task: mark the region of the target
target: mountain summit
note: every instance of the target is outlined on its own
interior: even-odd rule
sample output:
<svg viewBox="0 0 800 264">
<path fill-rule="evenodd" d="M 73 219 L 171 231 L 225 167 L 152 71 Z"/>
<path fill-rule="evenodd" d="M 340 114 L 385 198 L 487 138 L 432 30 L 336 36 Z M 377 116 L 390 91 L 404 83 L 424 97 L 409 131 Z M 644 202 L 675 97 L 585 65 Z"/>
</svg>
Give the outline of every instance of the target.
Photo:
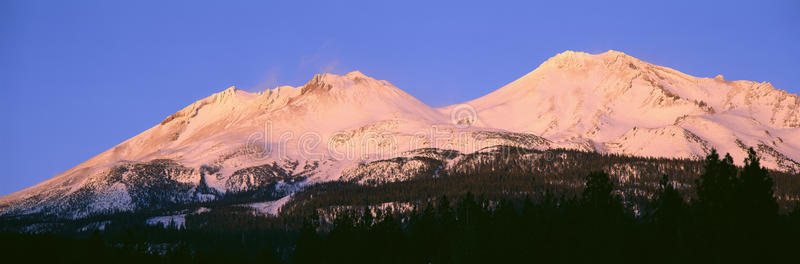
<svg viewBox="0 0 800 264">
<path fill-rule="evenodd" d="M 487 95 L 465 103 L 436 109 L 428 106 L 386 81 L 373 79 L 357 70 L 346 75 L 318 74 L 301 87 L 284 86 L 257 93 L 249 93 L 232 87 L 191 104 L 138 135 L 49 180 L 24 190 L 0 198 L 0 215 L 43 213 L 80 217 L 100 212 L 136 210 L 163 203 L 185 203 L 214 199 L 223 193 L 245 191 L 269 185 L 291 191 L 308 184 L 337 180 L 357 171 L 365 171 L 372 176 L 402 180 L 397 171 L 412 170 L 425 171 L 408 162 L 401 168 L 362 170 L 367 162 L 402 156 L 421 149 L 441 149 L 469 153 L 495 145 L 510 145 L 541 149 L 560 148 L 640 156 L 679 158 L 700 158 L 715 148 L 741 162 L 748 147 L 755 148 L 768 168 L 795 173 L 800 167 L 800 99 L 767 83 L 695 77 L 664 67 L 653 65 L 617 51 L 594 54 L 566 51 L 547 60 L 530 73 Z M 436 172 L 442 168 L 426 168 Z"/>
<path fill-rule="evenodd" d="M 799 168 L 800 124 L 800 98 L 774 88 L 770 84 L 745 81 L 725 81 L 722 77 L 710 78 L 698 78 L 664 67 L 653 65 L 616 51 L 593 55 L 581 52 L 566 51 L 551 58 L 534 71 L 490 94 L 466 103 L 475 107 L 480 118 L 486 126 L 512 131 L 533 133 L 556 142 L 574 142 L 586 150 L 642 156 L 695 158 L 704 156 L 712 147 L 723 153 L 731 153 L 737 161 L 743 159 L 747 147 L 754 147 L 762 153 L 770 168 L 795 171 Z"/>
</svg>

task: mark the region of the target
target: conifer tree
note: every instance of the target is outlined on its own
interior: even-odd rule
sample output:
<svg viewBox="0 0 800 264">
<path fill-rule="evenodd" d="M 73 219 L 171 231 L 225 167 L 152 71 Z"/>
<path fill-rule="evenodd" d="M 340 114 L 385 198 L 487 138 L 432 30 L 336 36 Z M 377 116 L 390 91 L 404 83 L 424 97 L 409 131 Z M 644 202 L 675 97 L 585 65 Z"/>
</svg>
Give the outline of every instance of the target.
<svg viewBox="0 0 800 264">
<path fill-rule="evenodd" d="M 700 213 L 705 215 L 712 224 L 718 224 L 725 219 L 730 219 L 732 216 L 736 188 L 738 185 L 737 171 L 730 155 L 728 154 L 720 161 L 719 155 L 715 149 L 712 149 L 711 153 L 706 157 L 704 171 L 696 181 L 696 185 L 697 201 L 695 201 L 696 206 Z"/>
<path fill-rule="evenodd" d="M 740 177 L 741 181 L 737 196 L 739 200 L 740 211 L 743 213 L 742 218 L 748 225 L 763 225 L 774 219 L 778 212 L 778 205 L 773 190 L 773 180 L 769 177 L 767 169 L 760 166 L 760 159 L 752 148 L 750 148 L 743 168 Z"/>
<path fill-rule="evenodd" d="M 598 209 L 610 209 L 616 200 L 612 193 L 614 187 L 609 177 L 609 175 L 601 171 L 596 171 L 588 174 L 586 178 L 586 184 L 582 196 L 582 203 L 589 208 Z"/>
<path fill-rule="evenodd" d="M 670 182 L 668 176 L 664 175 L 660 183 L 660 192 L 653 202 L 653 207 L 651 211 L 651 221 L 674 228 L 675 228 L 679 220 L 684 216 L 686 204 L 680 194 Z"/>
<path fill-rule="evenodd" d="M 768 261 L 773 257 L 769 252 L 775 249 L 768 247 L 768 237 L 773 237 L 773 230 L 778 214 L 778 205 L 773 193 L 773 182 L 765 168 L 761 167 L 759 158 L 754 150 L 750 148 L 743 168 L 740 174 L 736 197 L 737 212 L 736 217 L 737 225 L 735 231 L 741 239 L 736 246 L 738 255 L 741 259 L 754 262 L 759 261 Z"/>
</svg>

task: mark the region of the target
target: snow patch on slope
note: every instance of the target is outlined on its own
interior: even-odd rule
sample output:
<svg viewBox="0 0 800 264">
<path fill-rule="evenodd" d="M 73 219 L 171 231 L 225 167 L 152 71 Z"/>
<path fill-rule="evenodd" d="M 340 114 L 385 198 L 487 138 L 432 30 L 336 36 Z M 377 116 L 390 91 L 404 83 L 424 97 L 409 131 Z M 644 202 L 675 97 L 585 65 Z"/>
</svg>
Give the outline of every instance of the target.
<svg viewBox="0 0 800 264">
<path fill-rule="evenodd" d="M 277 216 L 280 212 L 281 208 L 289 201 L 290 201 L 293 195 L 288 195 L 280 199 L 274 201 L 254 203 L 247 204 L 248 207 L 255 209 L 258 213 L 266 215 Z"/>
</svg>

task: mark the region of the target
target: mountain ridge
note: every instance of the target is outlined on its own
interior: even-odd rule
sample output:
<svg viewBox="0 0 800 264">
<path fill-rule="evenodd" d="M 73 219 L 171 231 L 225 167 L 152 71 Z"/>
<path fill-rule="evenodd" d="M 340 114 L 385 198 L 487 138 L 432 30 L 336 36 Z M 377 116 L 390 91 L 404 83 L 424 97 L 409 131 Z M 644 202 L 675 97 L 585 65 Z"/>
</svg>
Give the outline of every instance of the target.
<svg viewBox="0 0 800 264">
<path fill-rule="evenodd" d="M 539 149 L 560 148 L 639 156 L 682 158 L 700 158 L 713 148 L 732 155 L 738 163 L 749 146 L 756 149 L 770 168 L 796 174 L 800 167 L 800 99 L 765 82 L 727 81 L 723 77 L 697 78 L 666 67 L 650 64 L 618 51 L 595 54 L 566 51 L 551 57 L 531 72 L 488 94 L 461 104 L 433 108 L 384 80 L 376 80 L 356 70 L 345 75 L 319 74 L 300 87 L 283 86 L 257 93 L 242 91 L 233 86 L 188 105 L 153 127 L 47 181 L 0 198 L 0 214 L 34 212 L 43 208 L 57 208 L 59 200 L 82 191 L 102 209 L 107 206 L 127 210 L 136 198 L 130 196 L 131 188 L 122 179 L 153 179 L 146 175 L 131 176 L 120 172 L 144 172 L 167 168 L 181 172 L 180 176 L 164 174 L 180 186 L 181 199 L 207 199 L 214 194 L 193 192 L 201 183 L 221 193 L 252 188 L 253 182 L 276 182 L 253 173 L 279 174 L 298 188 L 306 184 L 336 180 L 366 162 L 400 156 L 404 152 L 427 148 L 448 149 L 467 153 L 495 145 L 515 145 Z M 109 203 L 108 197 L 127 197 L 128 204 Z M 175 164 L 155 162 L 167 159 Z M 87 186 L 101 186 L 86 191 Z"/>
</svg>

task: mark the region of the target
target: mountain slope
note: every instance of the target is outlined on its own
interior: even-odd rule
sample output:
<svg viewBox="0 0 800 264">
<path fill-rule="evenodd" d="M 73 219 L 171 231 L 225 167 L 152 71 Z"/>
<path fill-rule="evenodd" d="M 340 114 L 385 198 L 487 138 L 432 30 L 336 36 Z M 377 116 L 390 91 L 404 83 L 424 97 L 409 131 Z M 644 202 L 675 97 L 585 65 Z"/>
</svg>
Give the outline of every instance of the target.
<svg viewBox="0 0 800 264">
<path fill-rule="evenodd" d="M 435 109 L 424 104 L 386 81 L 372 79 L 357 71 L 341 76 L 330 74 L 318 75 L 301 87 L 284 86 L 258 93 L 249 93 L 232 87 L 191 104 L 144 132 L 43 183 L 0 198 L 0 215 L 42 213 L 79 217 L 111 210 L 134 211 L 218 199 L 226 193 L 265 192 L 265 197 L 277 198 L 312 183 L 340 180 L 352 180 L 373 184 L 404 180 L 420 173 L 435 174 L 449 164 L 439 164 L 425 158 L 407 158 L 407 154 L 430 148 L 434 154 L 451 150 L 467 154 L 494 146 L 503 145 L 537 149 L 561 148 L 642 156 L 685 158 L 703 157 L 713 147 L 741 162 L 748 147 L 755 148 L 770 168 L 791 172 L 800 170 L 800 99 L 765 83 L 694 77 L 663 67 L 653 65 L 615 51 L 595 55 L 568 51 L 555 56 L 527 75 L 485 96 L 466 103 Z"/>
<path fill-rule="evenodd" d="M 345 163 L 334 163 L 324 155 L 328 145 L 323 140 L 345 131 L 390 122 L 395 129 L 445 120 L 441 114 L 385 81 L 373 80 L 356 71 L 344 76 L 328 74 L 316 76 L 303 87 L 281 87 L 261 93 L 248 93 L 232 87 L 196 102 L 168 117 L 159 124 L 52 179 L 27 189 L 0 198 L 0 210 L 19 212 L 38 212 L 42 208 L 56 207 L 65 197 L 82 196 L 83 190 L 90 186 L 99 193 L 85 199 L 99 201 L 116 193 L 123 197 L 131 191 L 122 178 L 112 176 L 116 170 L 130 166 L 148 166 L 154 160 L 166 160 L 187 168 L 179 182 L 196 186 L 202 181 L 222 194 L 228 190 L 248 189 L 239 182 L 233 182 L 232 175 L 243 169 L 276 162 L 287 168 L 298 162 L 309 170 L 302 174 L 315 176 L 321 180 L 335 176 Z M 131 209 L 130 198 L 118 198 L 123 204 L 113 204 L 104 209 Z M 104 186 L 92 185 L 97 181 L 105 182 Z M 115 182 L 107 182 L 109 178 L 120 179 Z M 310 164 L 309 160 L 314 160 L 318 164 Z M 317 144 L 312 149 L 307 144 Z M 313 141 L 305 144 L 304 139 Z"/>
<path fill-rule="evenodd" d="M 744 150 L 748 147 L 758 148 L 770 168 L 795 171 L 800 168 L 795 161 L 800 160 L 800 123 L 800 100 L 797 96 L 776 89 L 769 84 L 746 81 L 726 81 L 720 76 L 713 78 L 697 78 L 663 67 L 650 64 L 616 51 L 593 55 L 587 53 L 567 51 L 550 58 L 534 71 L 488 95 L 466 103 L 474 108 L 481 123 L 486 126 L 513 131 L 526 131 L 557 142 L 583 142 L 594 151 L 645 156 L 690 158 L 704 156 L 711 147 L 731 154 L 739 162 L 746 156 Z"/>
</svg>

